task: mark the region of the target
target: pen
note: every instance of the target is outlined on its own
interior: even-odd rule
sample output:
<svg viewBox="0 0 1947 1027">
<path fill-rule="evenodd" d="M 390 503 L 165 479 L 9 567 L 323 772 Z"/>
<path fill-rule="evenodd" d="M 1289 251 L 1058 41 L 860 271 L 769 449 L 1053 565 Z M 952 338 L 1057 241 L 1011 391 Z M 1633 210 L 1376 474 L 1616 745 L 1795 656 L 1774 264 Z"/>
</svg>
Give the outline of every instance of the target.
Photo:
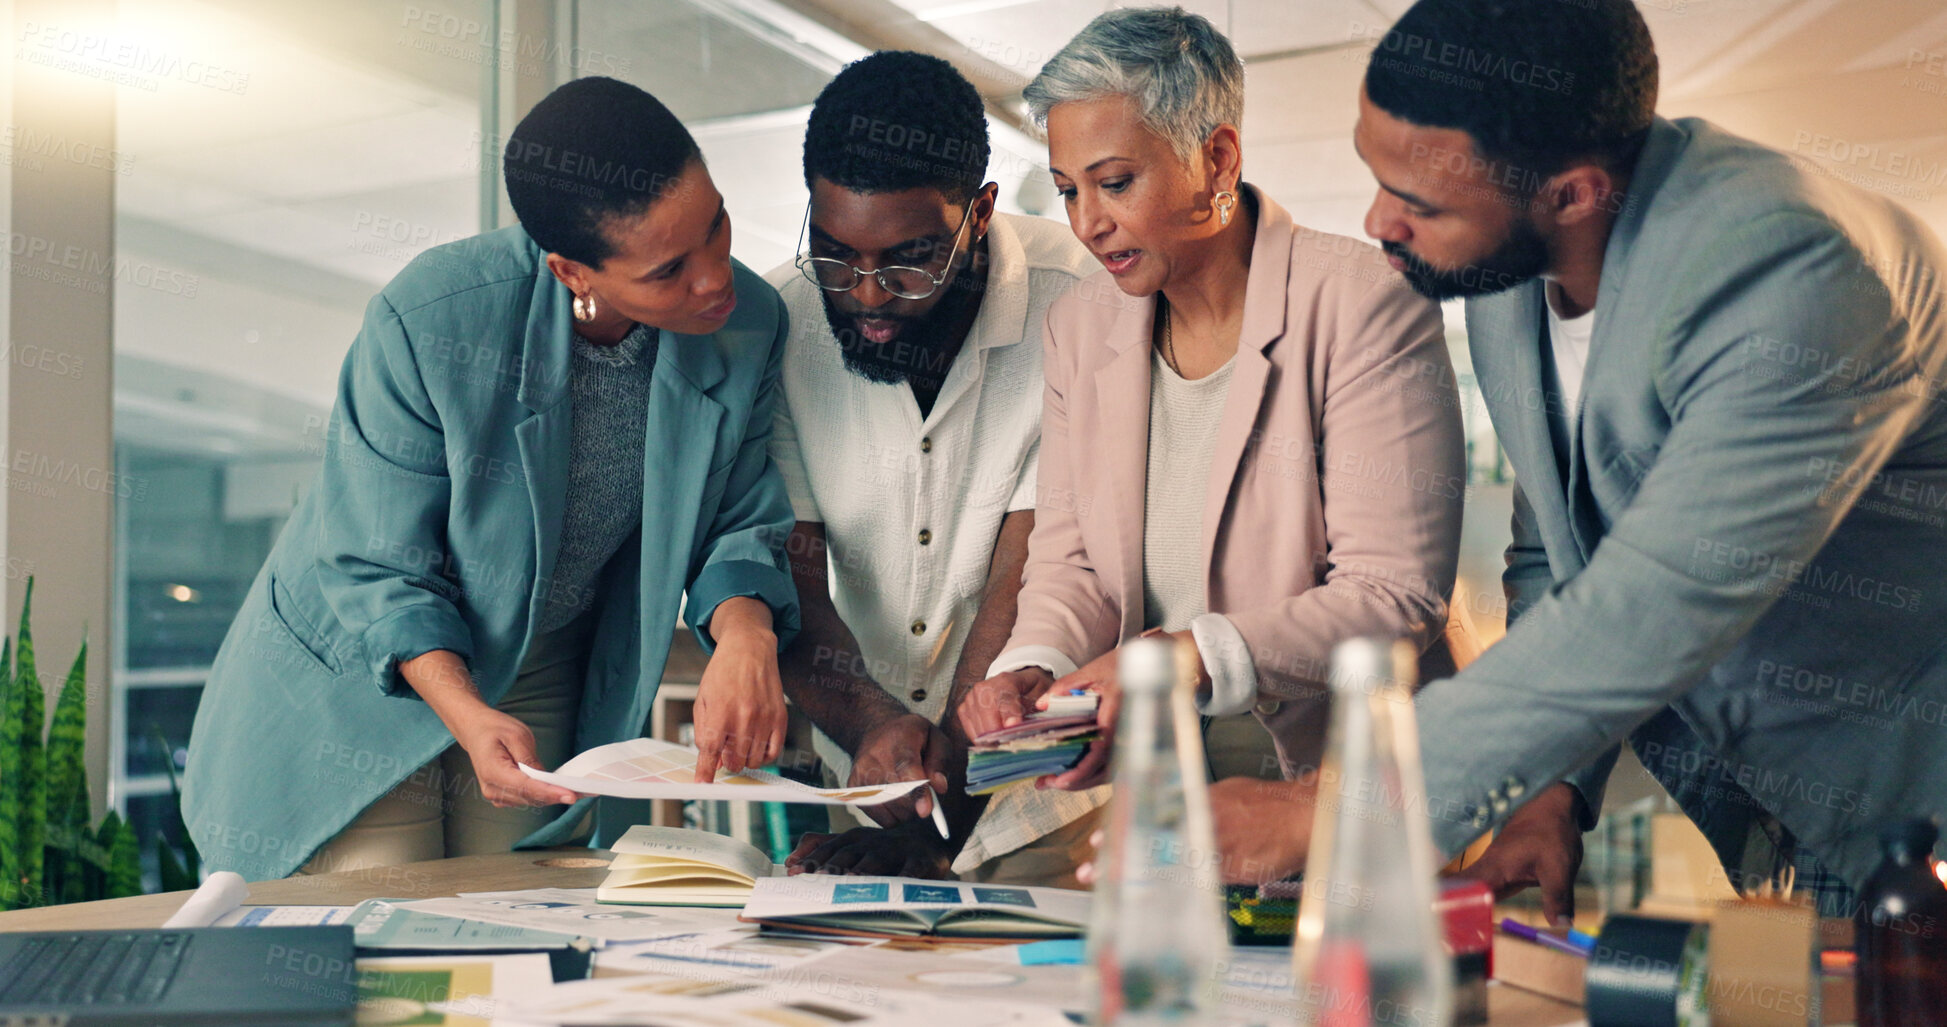
<svg viewBox="0 0 1947 1027">
<path fill-rule="evenodd" d="M 927 792 L 931 802 L 931 818 L 942 839 L 946 839 L 950 837 L 947 823 L 937 794 L 928 784 Z"/>
<path fill-rule="evenodd" d="M 1583 958 L 1588 958 L 1591 951 L 1569 940 L 1529 926 L 1510 918 L 1504 918 L 1500 924 L 1502 930 L 1514 936 L 1551 948 Z"/>
</svg>

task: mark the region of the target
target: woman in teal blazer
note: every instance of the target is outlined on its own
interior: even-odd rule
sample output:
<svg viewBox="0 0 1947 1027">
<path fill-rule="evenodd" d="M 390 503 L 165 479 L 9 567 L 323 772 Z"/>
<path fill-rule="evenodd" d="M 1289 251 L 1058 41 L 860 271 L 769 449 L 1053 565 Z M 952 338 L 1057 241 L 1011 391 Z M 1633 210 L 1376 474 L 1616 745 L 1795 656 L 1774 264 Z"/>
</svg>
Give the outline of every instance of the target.
<svg viewBox="0 0 1947 1027">
<path fill-rule="evenodd" d="M 258 879 L 572 840 L 585 835 L 591 801 L 523 777 L 515 763 L 552 766 L 574 752 L 643 734 L 679 613 L 711 654 L 696 712 L 700 775 L 775 759 L 786 722 L 775 654 L 798 628 L 796 597 L 782 551 L 793 514 L 767 449 L 786 325 L 783 304 L 760 278 L 729 258 L 730 224 L 693 139 L 668 109 L 636 87 L 599 77 L 565 84 L 520 122 L 504 154 L 509 197 L 522 224 L 426 251 L 374 298 L 344 364 L 319 478 L 292 514 L 216 657 L 193 727 L 183 791 L 184 820 L 207 866 Z"/>
</svg>

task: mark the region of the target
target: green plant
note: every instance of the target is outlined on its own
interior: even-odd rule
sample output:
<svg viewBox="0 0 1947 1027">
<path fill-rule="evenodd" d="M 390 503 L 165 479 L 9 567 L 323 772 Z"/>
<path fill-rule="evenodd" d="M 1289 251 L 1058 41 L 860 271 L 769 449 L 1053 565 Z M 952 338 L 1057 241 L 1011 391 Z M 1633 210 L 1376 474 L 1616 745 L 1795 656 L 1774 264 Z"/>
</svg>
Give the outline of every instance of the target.
<svg viewBox="0 0 1947 1027">
<path fill-rule="evenodd" d="M 196 889 L 200 883 L 200 855 L 182 820 L 180 783 L 167 741 L 158 730 L 153 733 L 159 750 L 165 754 L 164 763 L 169 777 L 171 800 L 168 823 L 155 837 L 161 892 Z M 180 860 L 168 837 L 170 830 L 182 840 L 182 852 Z"/>
<path fill-rule="evenodd" d="M 33 579 L 29 577 L 17 640 L 0 651 L 0 690 L 5 694 L 0 706 L 0 909 L 117 897 L 140 893 L 139 853 L 133 829 L 111 810 L 97 828 L 91 827 L 84 755 L 86 716 L 86 642 L 82 644 L 56 703 L 51 725 L 47 722 L 44 692 L 38 675 L 30 626 Z"/>
</svg>

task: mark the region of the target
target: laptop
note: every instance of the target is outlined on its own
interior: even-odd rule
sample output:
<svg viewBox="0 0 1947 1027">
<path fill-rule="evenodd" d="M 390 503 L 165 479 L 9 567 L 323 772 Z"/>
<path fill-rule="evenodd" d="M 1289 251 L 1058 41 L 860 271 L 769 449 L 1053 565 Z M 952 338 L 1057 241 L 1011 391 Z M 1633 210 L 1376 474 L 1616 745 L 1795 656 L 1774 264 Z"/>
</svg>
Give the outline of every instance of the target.
<svg viewBox="0 0 1947 1027">
<path fill-rule="evenodd" d="M 0 933 L 0 1027 L 124 1027 L 128 1025 L 351 1025 L 354 1021 L 357 995 L 353 932 L 348 925 L 329 926 L 63 931 Z"/>
</svg>

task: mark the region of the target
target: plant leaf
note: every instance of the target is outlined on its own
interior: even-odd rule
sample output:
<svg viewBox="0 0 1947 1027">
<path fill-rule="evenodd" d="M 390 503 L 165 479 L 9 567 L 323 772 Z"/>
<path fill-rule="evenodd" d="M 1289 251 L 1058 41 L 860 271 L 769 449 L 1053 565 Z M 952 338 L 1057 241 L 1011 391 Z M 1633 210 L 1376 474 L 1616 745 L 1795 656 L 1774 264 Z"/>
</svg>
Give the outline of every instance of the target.
<svg viewBox="0 0 1947 1027">
<path fill-rule="evenodd" d="M 55 706 L 46 746 L 47 786 L 47 811 L 50 827 L 58 825 L 78 837 L 87 834 L 87 826 L 91 821 L 84 755 L 86 723 L 86 674 L 87 643 L 84 639 Z"/>
<path fill-rule="evenodd" d="M 44 861 L 46 774 L 44 745 L 45 717 L 45 694 L 38 677 L 30 623 L 33 580 L 29 577 L 15 649 L 16 673 L 5 716 L 16 734 L 11 749 L 19 754 L 15 787 L 10 788 L 18 802 L 11 847 L 11 861 L 5 886 L 11 891 L 10 904 L 15 908 L 43 903 L 42 880 Z"/>
<path fill-rule="evenodd" d="M 18 856 L 18 836 L 21 805 L 20 781 L 23 767 L 18 738 L 19 713 L 14 705 L 15 679 L 12 651 L 13 639 L 9 637 L 5 643 L 4 672 L 0 674 L 0 911 L 16 908 L 23 904 L 17 901 L 16 891 L 21 872 Z"/>
<path fill-rule="evenodd" d="M 152 732 L 158 748 L 165 755 L 163 760 L 170 787 L 171 802 L 168 813 L 169 820 L 167 824 L 182 841 L 183 868 L 191 881 L 190 887 L 196 887 L 200 882 L 200 855 L 182 817 L 181 808 L 181 790 L 172 750 L 166 738 L 157 727 Z M 159 845 L 167 848 L 167 841 L 163 834 L 158 834 Z"/>
<path fill-rule="evenodd" d="M 167 892 L 194 890 L 200 883 L 194 871 L 185 870 L 165 835 L 159 831 L 155 835 L 159 869 L 160 891 Z"/>
<path fill-rule="evenodd" d="M 97 836 L 97 842 L 106 852 L 103 898 L 118 898 L 141 894 L 141 873 L 139 843 L 132 826 L 111 809 L 104 818 Z"/>
</svg>

